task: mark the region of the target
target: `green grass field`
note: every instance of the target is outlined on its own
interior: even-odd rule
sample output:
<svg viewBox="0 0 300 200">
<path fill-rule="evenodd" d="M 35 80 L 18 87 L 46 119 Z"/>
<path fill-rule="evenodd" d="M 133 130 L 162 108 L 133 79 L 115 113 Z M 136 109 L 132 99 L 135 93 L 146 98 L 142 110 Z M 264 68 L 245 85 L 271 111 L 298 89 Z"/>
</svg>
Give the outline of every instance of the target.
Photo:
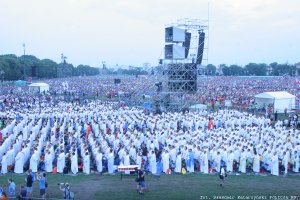
<svg viewBox="0 0 300 200">
<path fill-rule="evenodd" d="M 59 190 L 57 183 L 66 182 L 70 183 L 71 189 L 75 194 L 75 199 L 103 199 L 107 200 L 134 199 L 152 200 L 167 199 L 175 199 L 179 200 L 192 199 L 225 199 L 233 196 L 236 200 L 239 196 L 259 196 L 268 199 L 275 196 L 292 196 L 300 194 L 300 175 L 283 177 L 265 176 L 243 175 L 238 176 L 232 175 L 227 177 L 224 188 L 220 188 L 218 175 L 208 175 L 196 174 L 178 175 L 174 174 L 170 175 L 161 175 L 160 177 L 152 176 L 146 176 L 146 183 L 148 190 L 144 195 L 137 194 L 135 190 L 136 187 L 135 176 L 125 176 L 121 182 L 120 178 L 120 174 L 112 175 L 99 175 L 95 174 L 89 175 L 81 175 L 74 176 L 68 175 L 48 174 L 47 179 L 49 186 L 47 190 L 48 197 L 53 198 L 63 198 L 63 194 Z M 0 176 L 0 185 L 6 189 L 8 184 L 7 181 L 8 178 L 13 178 L 17 186 L 18 193 L 21 185 L 25 185 L 25 175 L 20 175 L 10 174 L 5 176 Z M 36 182 L 34 186 L 34 197 L 39 197 L 38 183 Z M 239 198 L 240 199 L 247 199 L 245 198 Z"/>
</svg>

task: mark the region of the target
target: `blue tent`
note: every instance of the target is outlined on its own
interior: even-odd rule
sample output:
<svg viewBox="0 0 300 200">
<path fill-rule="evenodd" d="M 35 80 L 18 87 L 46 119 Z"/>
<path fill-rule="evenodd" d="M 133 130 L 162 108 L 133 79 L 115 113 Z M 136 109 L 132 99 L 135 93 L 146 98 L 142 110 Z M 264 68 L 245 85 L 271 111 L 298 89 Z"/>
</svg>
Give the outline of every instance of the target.
<svg viewBox="0 0 300 200">
<path fill-rule="evenodd" d="M 19 85 L 26 85 L 27 82 L 22 80 L 18 80 L 14 82 L 16 83 L 14 84 Z"/>
</svg>

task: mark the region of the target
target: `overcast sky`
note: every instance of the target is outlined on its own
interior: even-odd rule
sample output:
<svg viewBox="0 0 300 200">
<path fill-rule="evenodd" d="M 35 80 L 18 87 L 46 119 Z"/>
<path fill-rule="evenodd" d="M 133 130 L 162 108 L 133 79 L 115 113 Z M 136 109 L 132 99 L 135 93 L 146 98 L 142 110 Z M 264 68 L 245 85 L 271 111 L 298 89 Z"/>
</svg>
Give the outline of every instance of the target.
<svg viewBox="0 0 300 200">
<path fill-rule="evenodd" d="M 0 54 L 15 54 L 19 56 L 23 53 L 22 43 L 26 43 L 26 54 L 34 55 L 41 59 L 48 58 L 60 63 L 60 54 L 64 53 L 67 57 L 67 61 L 75 65 L 87 64 L 98 68 L 104 60 L 109 66 L 116 65 L 134 65 L 139 66 L 147 62 L 156 65 L 159 58 L 163 57 L 164 39 L 164 26 L 181 18 L 192 18 L 207 19 L 208 13 L 208 3 L 210 3 L 210 10 L 209 47 L 208 62 L 217 65 L 222 63 L 243 65 L 250 62 L 267 63 L 275 61 L 281 63 L 289 62 L 293 64 L 300 61 L 300 0 L 0 0 Z"/>
</svg>

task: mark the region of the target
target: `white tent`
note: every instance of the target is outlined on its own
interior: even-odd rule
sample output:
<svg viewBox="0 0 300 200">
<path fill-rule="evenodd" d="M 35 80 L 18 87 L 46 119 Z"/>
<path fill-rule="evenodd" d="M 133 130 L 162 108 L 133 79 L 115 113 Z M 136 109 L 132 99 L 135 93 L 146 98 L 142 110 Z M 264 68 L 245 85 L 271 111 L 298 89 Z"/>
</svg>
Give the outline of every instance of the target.
<svg viewBox="0 0 300 200">
<path fill-rule="evenodd" d="M 34 92 L 39 92 L 41 93 L 45 91 L 46 92 L 48 92 L 50 87 L 48 84 L 44 83 L 33 83 L 29 85 L 29 91 Z"/>
<path fill-rule="evenodd" d="M 265 108 L 267 109 L 268 105 L 270 105 L 274 106 L 274 112 L 283 113 L 286 108 L 289 111 L 295 108 L 295 96 L 287 92 L 283 91 L 279 91 L 277 92 L 266 92 L 255 95 L 255 102 L 256 104 L 258 109 Z"/>
<path fill-rule="evenodd" d="M 207 105 L 203 104 L 196 104 L 189 107 L 191 108 L 189 109 L 197 111 L 203 110 L 207 110 Z"/>
</svg>

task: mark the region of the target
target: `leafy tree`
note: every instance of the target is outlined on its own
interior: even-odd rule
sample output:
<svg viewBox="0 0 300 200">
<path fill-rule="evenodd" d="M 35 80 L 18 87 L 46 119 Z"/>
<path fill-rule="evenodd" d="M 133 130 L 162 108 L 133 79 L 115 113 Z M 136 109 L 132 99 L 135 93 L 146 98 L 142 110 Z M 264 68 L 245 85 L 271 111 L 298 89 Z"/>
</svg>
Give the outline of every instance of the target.
<svg viewBox="0 0 300 200">
<path fill-rule="evenodd" d="M 216 66 L 215 66 L 212 64 L 208 64 L 206 68 L 207 68 L 207 74 L 210 75 L 215 75 L 216 73 Z"/>
<path fill-rule="evenodd" d="M 267 67 L 268 67 L 266 64 L 262 63 L 263 64 L 250 63 L 245 66 L 246 74 L 249 75 L 261 76 L 265 76 L 267 71 Z"/>
</svg>

